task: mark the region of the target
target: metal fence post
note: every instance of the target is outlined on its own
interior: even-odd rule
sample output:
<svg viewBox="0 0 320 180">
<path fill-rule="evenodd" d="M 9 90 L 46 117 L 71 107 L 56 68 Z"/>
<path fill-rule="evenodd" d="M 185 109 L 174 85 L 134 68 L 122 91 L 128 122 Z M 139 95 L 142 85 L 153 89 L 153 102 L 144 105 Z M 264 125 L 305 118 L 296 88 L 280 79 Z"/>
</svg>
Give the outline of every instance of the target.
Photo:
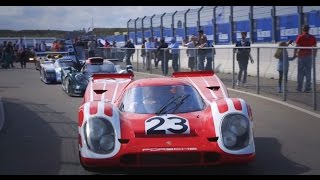
<svg viewBox="0 0 320 180">
<path fill-rule="evenodd" d="M 232 51 L 233 57 L 232 55 L 233 60 L 232 65 L 232 87 L 234 90 L 235 86 L 235 76 L 234 78 L 235 74 L 235 50 L 233 47 Z"/>
<path fill-rule="evenodd" d="M 185 39 L 187 39 L 187 32 L 188 34 L 187 29 L 187 14 L 190 10 L 189 8 L 184 14 L 184 29 L 185 35 Z"/>
<path fill-rule="evenodd" d="M 286 63 L 290 63 L 288 62 L 287 61 L 287 60 L 285 56 L 285 50 L 286 49 L 282 48 L 282 57 L 283 63 L 282 61 L 283 66 L 282 68 L 283 72 L 282 79 L 283 83 L 282 88 L 283 86 L 283 101 L 286 101 L 287 97 L 286 88 L 287 90 L 287 78 L 285 72 L 286 74 Z M 279 88 L 281 88 L 280 86 Z"/>
<path fill-rule="evenodd" d="M 137 72 L 139 72 L 139 49 L 137 49 Z"/>
<path fill-rule="evenodd" d="M 260 58 L 260 49 L 258 46 L 257 51 L 257 85 L 256 89 L 257 87 L 256 91 L 257 89 L 257 94 L 261 93 L 260 92 L 260 68 L 259 70 L 260 65 L 259 64 L 260 60 L 259 56 Z"/>
<path fill-rule="evenodd" d="M 163 18 L 166 13 L 165 13 L 161 15 L 160 22 L 161 23 L 160 26 L 160 35 L 162 39 L 163 37 Z"/>
<path fill-rule="evenodd" d="M 312 55 L 311 53 L 312 57 L 313 73 L 313 109 L 316 110 L 317 110 L 317 104 L 316 89 L 316 66 L 314 52 L 314 47 L 312 50 Z"/>
<path fill-rule="evenodd" d="M 142 19 L 142 31 L 141 29 L 142 35 L 142 41 L 141 39 L 142 43 L 144 39 L 145 39 L 144 32 L 144 21 L 147 16 L 144 16 Z"/>
<path fill-rule="evenodd" d="M 215 50 L 214 47 L 211 47 L 212 53 L 212 67 L 213 69 L 211 70 L 215 71 L 215 61 L 214 57 L 215 53 L 214 54 Z"/>
<path fill-rule="evenodd" d="M 137 21 L 139 18 L 139 16 L 136 20 L 135 18 L 134 24 L 135 38 L 134 36 L 135 40 L 134 38 L 135 44 L 137 44 Z"/>
</svg>

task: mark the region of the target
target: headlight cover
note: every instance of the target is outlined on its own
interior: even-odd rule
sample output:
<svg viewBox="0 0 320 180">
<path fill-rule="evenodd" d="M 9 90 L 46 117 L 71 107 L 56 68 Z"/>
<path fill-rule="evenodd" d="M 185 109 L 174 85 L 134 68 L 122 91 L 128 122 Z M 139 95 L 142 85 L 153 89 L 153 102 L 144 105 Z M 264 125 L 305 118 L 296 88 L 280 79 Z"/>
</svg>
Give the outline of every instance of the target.
<svg viewBox="0 0 320 180">
<path fill-rule="evenodd" d="M 250 131 L 249 122 L 248 118 L 241 114 L 229 114 L 224 117 L 224 118 L 222 122 L 221 130 L 223 143 L 225 147 L 231 150 L 236 150 L 241 149 L 247 146 L 248 146 L 250 135 Z"/>
<path fill-rule="evenodd" d="M 115 146 L 115 134 L 114 129 L 111 123 L 106 119 L 98 117 L 93 117 L 88 120 L 84 127 L 84 131 L 87 144 L 89 149 L 94 152 L 96 153 L 103 154 L 107 154 L 113 151 Z"/>
<path fill-rule="evenodd" d="M 83 74 L 77 74 L 76 73 L 75 78 L 78 83 L 85 84 L 89 83 L 88 82 L 88 81 L 84 76 Z"/>
</svg>

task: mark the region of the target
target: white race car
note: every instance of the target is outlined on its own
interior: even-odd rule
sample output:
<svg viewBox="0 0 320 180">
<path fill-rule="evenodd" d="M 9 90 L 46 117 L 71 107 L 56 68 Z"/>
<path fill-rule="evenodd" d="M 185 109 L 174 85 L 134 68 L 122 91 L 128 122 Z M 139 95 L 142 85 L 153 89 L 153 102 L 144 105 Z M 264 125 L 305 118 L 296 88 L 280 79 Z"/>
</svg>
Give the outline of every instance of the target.
<svg viewBox="0 0 320 180">
<path fill-rule="evenodd" d="M 75 56 L 65 56 L 55 60 L 47 60 L 40 64 L 40 79 L 45 83 L 61 83 L 61 69 L 63 68 L 70 67 L 74 67 L 77 65 L 76 61 Z"/>
</svg>

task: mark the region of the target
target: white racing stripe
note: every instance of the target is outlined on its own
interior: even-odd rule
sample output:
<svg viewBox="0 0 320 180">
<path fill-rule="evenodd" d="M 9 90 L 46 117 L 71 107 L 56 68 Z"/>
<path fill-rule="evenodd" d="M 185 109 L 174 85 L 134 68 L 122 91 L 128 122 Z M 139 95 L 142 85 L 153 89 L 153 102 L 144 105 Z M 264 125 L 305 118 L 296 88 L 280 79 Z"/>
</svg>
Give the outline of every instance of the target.
<svg viewBox="0 0 320 180">
<path fill-rule="evenodd" d="M 104 92 L 101 97 L 101 101 L 104 101 L 106 92 Z M 104 82 L 103 89 L 104 90 L 106 90 L 106 86 L 107 82 Z"/>
<path fill-rule="evenodd" d="M 90 84 L 90 101 L 93 101 L 93 81 L 89 82 Z"/>
<path fill-rule="evenodd" d="M 2 129 L 4 124 L 5 118 L 3 104 L 1 99 L 1 95 L 0 97 L 0 132 Z"/>
<path fill-rule="evenodd" d="M 217 99 L 217 97 L 213 91 L 211 89 L 210 92 L 214 98 L 215 99 Z M 207 86 L 208 88 L 209 86 L 209 85 L 207 81 L 206 82 L 205 78 L 201 77 Z"/>
<path fill-rule="evenodd" d="M 113 95 L 111 103 L 114 103 L 116 96 L 119 84 L 118 80 L 116 86 L 116 87 Z"/>
<path fill-rule="evenodd" d="M 200 90 L 196 84 L 188 77 L 187 76 L 188 79 L 193 85 L 204 99 L 209 105 L 211 103 L 204 95 Z"/>
</svg>

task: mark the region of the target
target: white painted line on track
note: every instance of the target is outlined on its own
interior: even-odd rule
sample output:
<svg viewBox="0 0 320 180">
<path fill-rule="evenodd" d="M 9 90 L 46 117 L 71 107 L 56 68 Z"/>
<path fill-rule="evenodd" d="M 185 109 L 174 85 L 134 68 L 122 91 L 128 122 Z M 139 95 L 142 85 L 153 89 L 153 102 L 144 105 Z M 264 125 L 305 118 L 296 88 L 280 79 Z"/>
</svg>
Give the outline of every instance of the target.
<svg viewBox="0 0 320 180">
<path fill-rule="evenodd" d="M 3 104 L 1 99 L 1 95 L 0 98 L 0 132 L 3 127 L 5 119 L 4 111 Z"/>
<path fill-rule="evenodd" d="M 302 112 L 310 115 L 320 119 L 320 114 L 318 114 L 316 113 L 302 108 L 288 103 L 283 101 L 278 100 L 271 98 L 256 94 L 233 89 L 231 88 L 226 88 L 230 91 L 241 93 L 252 96 L 263 99 L 276 103 L 286 106 L 291 108 Z M 142 74 L 146 75 L 162 77 L 166 77 L 162 75 L 161 75 L 146 73 L 141 72 L 137 72 L 135 71 L 134 73 Z M 168 77 L 170 77 L 169 75 Z"/>
</svg>

